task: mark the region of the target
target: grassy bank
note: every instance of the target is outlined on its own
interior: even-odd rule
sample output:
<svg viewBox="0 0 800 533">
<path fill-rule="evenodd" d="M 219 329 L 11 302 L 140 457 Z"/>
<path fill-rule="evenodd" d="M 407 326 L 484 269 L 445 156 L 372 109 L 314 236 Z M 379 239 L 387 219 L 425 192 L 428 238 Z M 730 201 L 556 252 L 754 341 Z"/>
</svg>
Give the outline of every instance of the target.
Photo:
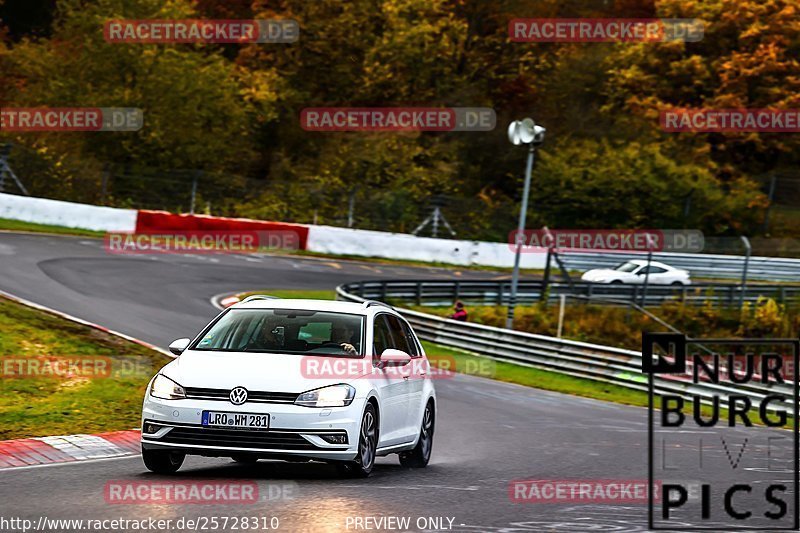
<svg viewBox="0 0 800 533">
<path fill-rule="evenodd" d="M 0 361 L 3 365 L 0 386 L 0 440 L 27 437 L 127 429 L 138 427 L 144 390 L 150 378 L 168 359 L 159 353 L 103 332 L 0 298 Z"/>
<path fill-rule="evenodd" d="M 0 218 L 0 230 L 45 233 L 94 237 L 102 237 L 104 232 L 58 226 L 52 225 L 40 224 Z"/>
</svg>

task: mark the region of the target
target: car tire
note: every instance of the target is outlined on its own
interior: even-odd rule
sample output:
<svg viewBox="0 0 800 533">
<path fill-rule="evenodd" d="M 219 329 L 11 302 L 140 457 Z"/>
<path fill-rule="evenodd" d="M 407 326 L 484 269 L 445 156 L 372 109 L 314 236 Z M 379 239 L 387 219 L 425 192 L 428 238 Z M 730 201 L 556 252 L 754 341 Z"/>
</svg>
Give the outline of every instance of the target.
<svg viewBox="0 0 800 533">
<path fill-rule="evenodd" d="M 375 409 L 372 403 L 367 403 L 363 414 L 359 432 L 358 450 L 358 454 L 355 460 L 337 464 L 340 473 L 346 477 L 365 478 L 369 476 L 373 469 L 376 456 L 377 441 L 378 437 L 377 417 Z"/>
<path fill-rule="evenodd" d="M 410 468 L 425 468 L 429 462 L 432 450 L 435 425 L 435 416 L 433 404 L 430 401 L 426 406 L 421 426 L 419 439 L 417 444 L 413 450 L 409 452 L 401 452 L 399 455 L 400 464 L 405 467 Z"/>
<path fill-rule="evenodd" d="M 612 285 L 622 285 L 623 283 L 621 280 L 617 279 L 610 281 L 611 286 Z"/>
<path fill-rule="evenodd" d="M 674 287 L 681 287 L 684 285 L 683 282 L 679 281 L 675 281 L 670 284 L 670 285 Z"/>
<path fill-rule="evenodd" d="M 248 455 L 235 455 L 230 457 L 234 462 L 242 464 L 246 464 L 251 465 L 257 463 L 259 457 Z"/>
<path fill-rule="evenodd" d="M 149 450 L 142 448 L 142 458 L 147 469 L 155 473 L 162 474 L 169 474 L 177 472 L 184 462 L 185 457 L 185 453 L 174 452 L 166 450 Z"/>
</svg>

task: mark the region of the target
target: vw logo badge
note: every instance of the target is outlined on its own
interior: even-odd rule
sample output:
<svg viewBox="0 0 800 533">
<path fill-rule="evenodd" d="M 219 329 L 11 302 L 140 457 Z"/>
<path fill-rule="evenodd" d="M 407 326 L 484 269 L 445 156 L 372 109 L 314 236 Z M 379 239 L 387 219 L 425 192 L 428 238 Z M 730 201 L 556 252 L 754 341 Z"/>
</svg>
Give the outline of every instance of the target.
<svg viewBox="0 0 800 533">
<path fill-rule="evenodd" d="M 239 386 L 232 389 L 229 395 L 229 399 L 231 403 L 235 405 L 239 405 L 243 404 L 247 401 L 248 393 L 244 387 Z"/>
</svg>

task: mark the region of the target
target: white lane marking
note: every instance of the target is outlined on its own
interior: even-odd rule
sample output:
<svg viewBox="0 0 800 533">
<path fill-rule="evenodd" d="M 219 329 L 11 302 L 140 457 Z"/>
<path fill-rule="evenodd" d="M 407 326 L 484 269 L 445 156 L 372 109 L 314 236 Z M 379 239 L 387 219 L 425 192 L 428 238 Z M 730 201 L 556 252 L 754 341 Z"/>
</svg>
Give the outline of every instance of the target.
<svg viewBox="0 0 800 533">
<path fill-rule="evenodd" d="M 78 434 L 78 435 L 40 437 L 33 438 L 49 445 L 68 455 L 79 460 L 113 457 L 123 455 L 127 455 L 129 452 L 119 447 L 113 443 L 101 437 L 93 435 Z"/>
<path fill-rule="evenodd" d="M 138 457 L 142 454 L 135 452 L 127 452 L 127 455 L 83 460 L 51 463 L 30 465 L 12 467 L 0 468 L 0 472 L 6 472 L 24 470 L 36 468 L 42 468 L 75 465 L 83 465 L 93 463 Z"/>
</svg>

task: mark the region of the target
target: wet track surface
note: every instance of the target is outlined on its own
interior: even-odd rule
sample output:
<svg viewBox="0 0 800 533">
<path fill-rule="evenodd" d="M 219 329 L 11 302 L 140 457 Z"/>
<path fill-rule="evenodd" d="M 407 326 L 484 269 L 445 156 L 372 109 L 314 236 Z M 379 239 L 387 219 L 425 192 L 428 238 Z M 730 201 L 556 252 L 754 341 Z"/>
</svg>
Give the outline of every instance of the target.
<svg viewBox="0 0 800 533">
<path fill-rule="evenodd" d="M 466 376 L 436 382 L 439 410 L 431 465 L 426 470 L 402 470 L 395 455 L 379 459 L 373 475 L 365 480 L 340 479 L 328 465 L 261 462 L 254 466 L 238 465 L 227 459 L 189 457 L 173 480 L 253 480 L 258 484 L 261 502 L 245 505 L 124 505 L 107 503 L 104 493 L 108 481 L 149 481 L 167 479 L 147 473 L 138 456 L 61 465 L 0 470 L 0 496 L 4 516 L 95 519 L 196 518 L 200 516 L 279 517 L 279 531 L 357 531 L 347 517 L 410 517 L 410 530 L 493 531 L 642 531 L 646 529 L 646 505 L 520 504 L 509 500 L 509 481 L 517 479 L 619 479 L 638 480 L 647 479 L 647 411 Z M 406 267 L 295 257 L 226 256 L 113 256 L 105 253 L 99 240 L 0 232 L 0 289 L 164 347 L 173 338 L 193 335 L 217 313 L 208 300 L 216 294 L 265 287 L 327 289 L 344 282 L 362 279 L 447 278 L 457 274 L 442 269 Z M 707 465 L 696 477 L 721 482 L 729 477 L 730 467 L 711 459 L 723 457 L 720 446 L 709 445 Z M 433 521 L 416 522 L 427 517 L 453 519 L 451 528 L 438 528 Z M 468 272 L 463 277 L 495 278 L 501 274 L 488 272 Z M 692 435 L 681 435 L 688 440 L 680 448 L 691 450 Z M 735 429 L 737 437 L 760 434 Z"/>
</svg>

